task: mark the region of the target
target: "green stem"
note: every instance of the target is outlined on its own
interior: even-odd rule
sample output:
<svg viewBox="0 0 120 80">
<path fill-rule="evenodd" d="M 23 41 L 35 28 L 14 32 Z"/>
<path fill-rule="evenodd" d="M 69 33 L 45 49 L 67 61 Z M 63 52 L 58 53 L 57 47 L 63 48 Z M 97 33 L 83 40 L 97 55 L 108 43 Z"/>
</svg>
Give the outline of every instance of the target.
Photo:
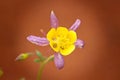
<svg viewBox="0 0 120 80">
<path fill-rule="evenodd" d="M 41 80 L 42 73 L 45 66 L 45 64 L 49 63 L 48 62 L 53 60 L 54 56 L 55 55 L 52 55 L 50 56 L 45 60 L 41 63 L 41 65 L 39 69 L 37 80 Z"/>
</svg>

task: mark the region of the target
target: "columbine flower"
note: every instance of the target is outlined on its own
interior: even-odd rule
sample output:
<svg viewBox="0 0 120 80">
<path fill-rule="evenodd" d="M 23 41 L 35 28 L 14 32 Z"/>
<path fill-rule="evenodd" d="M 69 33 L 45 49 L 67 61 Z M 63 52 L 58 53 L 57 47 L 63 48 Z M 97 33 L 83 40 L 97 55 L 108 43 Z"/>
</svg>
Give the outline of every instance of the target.
<svg viewBox="0 0 120 80">
<path fill-rule="evenodd" d="M 78 18 L 73 25 L 68 29 L 66 27 L 60 26 L 59 25 L 58 20 L 53 11 L 51 11 L 50 19 L 51 23 L 51 28 L 47 34 L 47 35 L 46 39 L 45 37 L 39 37 L 31 35 L 27 37 L 28 40 L 33 43 L 37 45 L 42 46 L 50 45 L 51 47 L 55 52 L 54 57 L 54 61 L 57 68 L 59 69 L 63 68 L 64 64 L 64 61 L 63 56 L 66 56 L 70 54 L 74 51 L 75 47 L 83 48 L 82 47 L 84 46 L 84 42 L 82 40 L 78 39 L 77 40 L 77 35 L 75 31 L 79 26 L 81 22 Z"/>
</svg>

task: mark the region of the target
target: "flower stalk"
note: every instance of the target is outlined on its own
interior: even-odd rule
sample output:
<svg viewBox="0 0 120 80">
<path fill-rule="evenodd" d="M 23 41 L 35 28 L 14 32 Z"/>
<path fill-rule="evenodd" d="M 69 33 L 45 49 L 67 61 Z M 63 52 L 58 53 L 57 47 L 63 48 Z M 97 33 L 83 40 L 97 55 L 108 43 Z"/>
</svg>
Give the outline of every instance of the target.
<svg viewBox="0 0 120 80">
<path fill-rule="evenodd" d="M 48 62 L 53 61 L 54 57 L 54 55 L 52 55 L 50 56 L 42 62 L 41 61 L 40 67 L 38 73 L 37 80 L 41 80 L 42 73 L 45 66 Z"/>
</svg>

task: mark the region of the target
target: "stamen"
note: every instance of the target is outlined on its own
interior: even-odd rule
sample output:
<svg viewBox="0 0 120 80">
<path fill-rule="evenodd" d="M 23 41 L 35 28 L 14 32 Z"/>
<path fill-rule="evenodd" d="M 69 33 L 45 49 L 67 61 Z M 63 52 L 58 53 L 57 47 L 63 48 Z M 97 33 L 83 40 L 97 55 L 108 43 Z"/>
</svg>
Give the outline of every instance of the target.
<svg viewBox="0 0 120 80">
<path fill-rule="evenodd" d="M 51 39 L 54 41 L 58 40 L 54 37 Z"/>
<path fill-rule="evenodd" d="M 53 45 L 54 48 L 57 48 L 57 44 L 55 42 Z"/>
<path fill-rule="evenodd" d="M 63 46 L 59 47 L 63 50 L 64 50 L 64 47 Z"/>
<path fill-rule="evenodd" d="M 46 35 L 46 34 L 43 29 L 40 29 L 40 31 L 45 37 Z"/>
</svg>

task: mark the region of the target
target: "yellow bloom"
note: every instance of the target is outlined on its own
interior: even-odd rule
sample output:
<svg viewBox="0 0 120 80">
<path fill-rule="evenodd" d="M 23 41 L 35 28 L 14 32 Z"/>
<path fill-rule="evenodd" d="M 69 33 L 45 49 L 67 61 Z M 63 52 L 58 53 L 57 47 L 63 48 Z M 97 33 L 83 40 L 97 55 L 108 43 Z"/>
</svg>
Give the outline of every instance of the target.
<svg viewBox="0 0 120 80">
<path fill-rule="evenodd" d="M 68 30 L 67 28 L 63 27 L 59 26 L 61 27 L 57 27 L 55 30 L 55 28 L 51 28 L 51 29 L 47 34 L 47 39 L 48 39 L 50 43 L 49 43 L 51 47 L 54 51 L 59 52 L 63 55 L 65 56 L 71 54 L 71 53 L 75 48 L 74 42 L 75 43 L 77 39 L 77 37 L 76 32 L 72 30 Z"/>
<path fill-rule="evenodd" d="M 79 39 L 77 39 L 77 36 L 75 31 L 79 26 L 81 22 L 79 19 L 76 20 L 72 26 L 68 29 L 62 26 L 59 26 L 59 22 L 53 11 L 51 11 L 50 18 L 51 27 L 52 27 L 49 31 L 46 36 L 48 37 L 46 38 L 47 37 L 42 37 L 31 35 L 27 37 L 27 40 L 37 45 L 42 46 L 50 45 L 51 47 L 56 53 L 54 53 L 54 62 L 56 66 L 58 69 L 62 69 L 64 65 L 64 60 L 63 56 L 66 56 L 70 54 L 74 51 L 75 47 L 83 48 L 84 46 L 84 41 L 83 41 Z"/>
</svg>

